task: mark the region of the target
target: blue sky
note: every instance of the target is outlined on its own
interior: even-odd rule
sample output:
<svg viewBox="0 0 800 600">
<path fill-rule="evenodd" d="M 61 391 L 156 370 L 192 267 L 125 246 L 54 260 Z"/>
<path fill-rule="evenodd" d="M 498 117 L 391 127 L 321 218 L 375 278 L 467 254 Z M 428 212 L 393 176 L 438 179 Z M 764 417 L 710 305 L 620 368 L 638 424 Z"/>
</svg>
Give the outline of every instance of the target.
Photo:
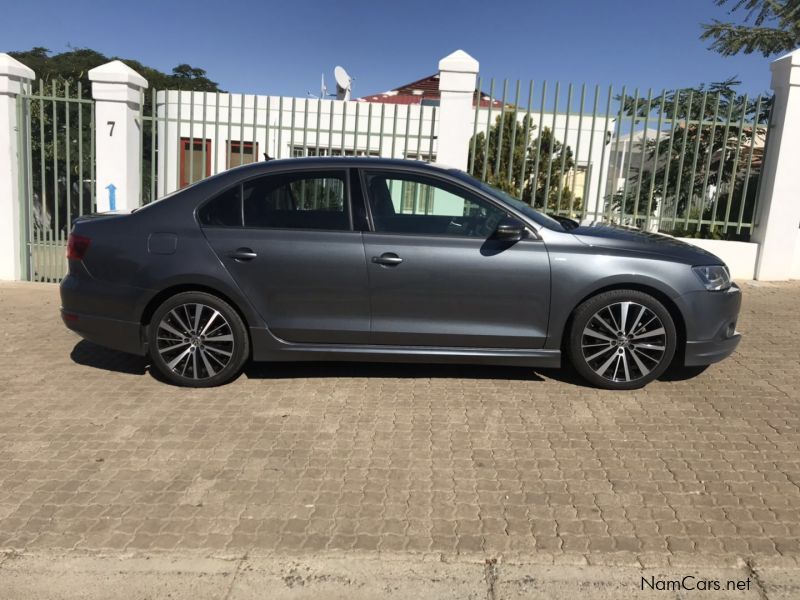
<svg viewBox="0 0 800 600">
<path fill-rule="evenodd" d="M 501 2 L 462 0 L 455 2 L 362 0 L 228 2 L 197 0 L 191 2 L 140 0 L 134 3 L 46 0 L 31 3 L 2 0 L 3 21 L 14 26 L 4 28 L 0 50 L 5 51 L 44 46 L 58 52 L 72 47 L 89 47 L 110 55 L 129 57 L 166 71 L 183 61 L 203 69 L 227 91 L 301 96 L 318 91 L 321 72 L 332 87 L 334 65 L 341 64 L 351 73 L 355 97 L 379 92 L 435 72 L 439 58 L 460 47 L 479 59 L 483 77 L 542 80 L 661 89 L 691 86 L 736 76 L 743 81 L 742 91 L 755 93 L 769 90 L 769 60 L 759 56 L 722 57 L 708 50 L 699 39 L 700 23 L 727 16 L 712 0 L 582 0 L 508 0 Z"/>
</svg>

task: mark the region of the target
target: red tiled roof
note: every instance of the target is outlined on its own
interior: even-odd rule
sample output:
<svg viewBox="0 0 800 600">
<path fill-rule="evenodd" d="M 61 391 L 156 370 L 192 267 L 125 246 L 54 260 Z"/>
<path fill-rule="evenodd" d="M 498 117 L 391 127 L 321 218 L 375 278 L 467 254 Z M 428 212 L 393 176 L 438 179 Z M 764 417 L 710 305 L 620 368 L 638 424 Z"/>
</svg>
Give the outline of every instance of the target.
<svg viewBox="0 0 800 600">
<path fill-rule="evenodd" d="M 365 96 L 357 100 L 378 103 L 410 105 L 419 104 L 424 100 L 440 100 L 439 81 L 439 75 L 435 74 L 404 85 L 387 92 Z M 480 107 L 488 107 L 490 103 L 490 98 L 488 94 L 480 93 Z M 490 104 L 496 107 L 502 106 L 500 101 L 493 99 Z M 478 99 L 480 92 L 476 90 L 473 105 Z"/>
</svg>

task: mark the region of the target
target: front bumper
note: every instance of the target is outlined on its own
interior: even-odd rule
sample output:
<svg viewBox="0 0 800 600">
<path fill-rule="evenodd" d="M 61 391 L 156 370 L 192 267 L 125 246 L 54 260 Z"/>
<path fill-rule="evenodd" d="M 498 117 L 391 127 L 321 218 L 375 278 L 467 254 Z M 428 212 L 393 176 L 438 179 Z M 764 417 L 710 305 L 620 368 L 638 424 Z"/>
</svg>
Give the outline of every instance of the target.
<svg viewBox="0 0 800 600">
<path fill-rule="evenodd" d="M 734 352 L 741 339 L 741 335 L 736 329 L 742 298 L 741 289 L 735 283 L 726 292 L 715 292 L 699 291 L 684 295 L 682 299 L 685 306 L 684 310 L 687 338 L 684 362 L 685 366 L 703 366 L 722 360 Z"/>
<path fill-rule="evenodd" d="M 732 336 L 719 341 L 687 342 L 686 346 L 684 362 L 685 366 L 702 366 L 711 364 L 722 360 L 731 355 L 738 345 L 741 339 L 741 334 L 737 333 Z"/>
</svg>

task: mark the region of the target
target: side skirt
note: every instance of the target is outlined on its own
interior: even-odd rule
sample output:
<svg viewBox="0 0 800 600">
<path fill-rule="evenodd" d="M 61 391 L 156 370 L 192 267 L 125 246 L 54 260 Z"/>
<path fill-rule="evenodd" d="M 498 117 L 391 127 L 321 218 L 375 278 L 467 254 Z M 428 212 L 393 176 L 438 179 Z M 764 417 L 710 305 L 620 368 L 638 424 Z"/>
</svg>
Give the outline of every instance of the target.
<svg viewBox="0 0 800 600">
<path fill-rule="evenodd" d="M 486 364 L 548 368 L 561 368 L 561 351 L 557 349 L 517 349 L 411 346 L 323 344 L 288 343 L 278 340 L 265 329 L 250 328 L 253 345 L 253 360 L 267 362 L 322 361 L 388 362 L 471 364 Z"/>
</svg>

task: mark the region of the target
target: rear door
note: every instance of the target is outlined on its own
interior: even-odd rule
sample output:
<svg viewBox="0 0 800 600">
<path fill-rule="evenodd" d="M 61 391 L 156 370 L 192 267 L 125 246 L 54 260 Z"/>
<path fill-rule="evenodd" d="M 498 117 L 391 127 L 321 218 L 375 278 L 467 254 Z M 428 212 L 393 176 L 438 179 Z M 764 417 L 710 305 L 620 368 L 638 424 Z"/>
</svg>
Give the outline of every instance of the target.
<svg viewBox="0 0 800 600">
<path fill-rule="evenodd" d="M 370 320 L 366 265 L 361 231 L 353 231 L 346 169 L 322 170 L 271 174 L 253 179 L 226 192 L 200 209 L 198 215 L 208 240 L 237 283 L 265 320 L 273 334 L 287 341 L 313 343 L 367 343 L 369 335 Z"/>
<path fill-rule="evenodd" d="M 451 181 L 420 172 L 388 170 L 364 170 L 362 180 L 370 208 L 372 231 L 363 233 L 368 264 L 372 317 L 372 344 L 493 348 L 541 348 L 546 340 L 549 312 L 550 284 L 549 258 L 544 243 L 533 237 L 512 243 L 491 239 L 497 224 L 508 215 L 501 207 Z"/>
</svg>

